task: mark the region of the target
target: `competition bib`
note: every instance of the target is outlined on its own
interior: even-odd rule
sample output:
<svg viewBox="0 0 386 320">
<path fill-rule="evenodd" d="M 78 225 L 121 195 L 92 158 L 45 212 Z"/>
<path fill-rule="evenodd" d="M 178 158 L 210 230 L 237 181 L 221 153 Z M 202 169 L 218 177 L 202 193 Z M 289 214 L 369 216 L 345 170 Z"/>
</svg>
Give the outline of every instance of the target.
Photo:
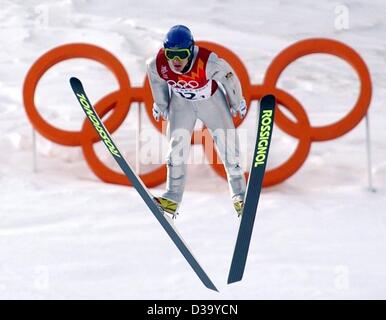
<svg viewBox="0 0 386 320">
<path fill-rule="evenodd" d="M 167 82 L 172 91 L 177 95 L 188 100 L 204 100 L 210 98 L 212 94 L 212 81 L 208 81 L 206 85 L 202 86 L 195 80 L 184 81 L 186 80 L 178 80 L 177 82 L 174 80 L 168 80 Z"/>
</svg>

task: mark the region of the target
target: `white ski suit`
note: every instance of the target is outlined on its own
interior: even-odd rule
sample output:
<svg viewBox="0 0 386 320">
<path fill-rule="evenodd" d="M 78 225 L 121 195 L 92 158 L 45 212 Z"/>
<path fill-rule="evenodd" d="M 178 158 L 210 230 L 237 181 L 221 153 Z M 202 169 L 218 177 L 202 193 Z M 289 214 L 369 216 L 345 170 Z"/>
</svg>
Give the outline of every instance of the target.
<svg viewBox="0 0 386 320">
<path fill-rule="evenodd" d="M 232 119 L 230 107 L 237 110 L 243 97 L 239 80 L 229 64 L 214 53 L 204 48 L 195 46 L 192 60 L 189 70 L 182 74 L 174 72 L 170 67 L 162 49 L 158 53 L 157 57 L 147 62 L 147 71 L 154 100 L 161 112 L 168 111 L 168 125 L 169 147 L 166 161 L 167 165 L 167 188 L 162 197 L 181 203 L 186 179 L 186 164 L 191 142 L 191 137 L 197 119 L 200 119 L 209 130 L 214 140 L 221 159 L 225 167 L 232 198 L 239 197 L 244 198 L 245 190 L 245 181 L 242 168 L 239 163 L 239 141 Z M 222 90 L 226 90 L 226 96 Z M 220 83 L 223 89 L 219 87 Z"/>
</svg>

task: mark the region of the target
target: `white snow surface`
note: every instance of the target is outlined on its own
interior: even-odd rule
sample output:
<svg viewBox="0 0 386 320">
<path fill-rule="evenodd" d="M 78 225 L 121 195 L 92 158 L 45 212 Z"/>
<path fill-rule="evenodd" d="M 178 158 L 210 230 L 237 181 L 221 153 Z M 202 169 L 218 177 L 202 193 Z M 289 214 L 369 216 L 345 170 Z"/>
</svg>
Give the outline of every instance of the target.
<svg viewBox="0 0 386 320">
<path fill-rule="evenodd" d="M 349 18 L 349 29 L 337 30 L 335 22 L 342 8 L 339 1 L 254 1 L 230 0 L 182 2 L 170 0 L 159 2 L 82 0 L 42 1 L 0 0 L 0 151 L 0 299 L 343 299 L 386 299 L 386 289 L 386 49 L 385 2 L 357 0 L 342 3 Z M 36 59 L 58 45 L 77 42 L 90 43 L 104 47 L 118 57 L 128 71 L 132 85 L 141 86 L 145 75 L 145 61 L 156 53 L 167 30 L 174 24 L 188 24 L 197 39 L 220 43 L 238 54 L 248 69 L 252 84 L 260 83 L 269 64 L 280 51 L 297 41 L 312 37 L 325 37 L 342 41 L 356 50 L 369 66 L 373 83 L 373 96 L 369 111 L 371 135 L 373 181 L 375 192 L 369 191 L 364 120 L 353 130 L 339 139 L 314 144 L 303 168 L 283 183 L 262 191 L 244 279 L 230 286 L 226 282 L 239 223 L 233 211 L 226 182 L 217 176 L 208 165 L 190 165 L 186 191 L 176 225 L 200 262 L 220 290 L 218 294 L 204 287 L 133 188 L 102 183 L 87 166 L 80 148 L 57 145 L 37 134 L 37 171 L 33 171 L 33 143 L 32 128 L 23 107 L 22 88 L 26 73 Z M 280 79 L 279 86 L 293 94 L 304 106 L 314 126 L 334 122 L 350 110 L 357 97 L 359 88 L 357 77 L 348 64 L 332 56 L 314 55 L 302 58 L 289 66 Z M 68 83 L 69 76 L 78 76 L 84 83 L 91 100 L 97 101 L 118 86 L 114 77 L 100 63 L 76 58 L 59 64 L 47 71 L 39 83 L 37 97 L 38 108 L 47 120 L 59 127 L 74 130 L 80 129 L 84 117 Z M 282 163 L 291 153 L 298 142 L 275 127 L 269 167 Z M 114 137 L 130 162 L 134 160 L 136 116 L 134 110 Z M 254 128 L 253 110 L 241 128 L 253 140 Z M 97 152 L 112 168 L 118 168 L 99 142 Z M 252 141 L 241 141 L 250 154 Z M 162 185 L 151 191 L 159 195 L 165 189 Z M 200 145 L 191 149 L 200 153 Z"/>
</svg>

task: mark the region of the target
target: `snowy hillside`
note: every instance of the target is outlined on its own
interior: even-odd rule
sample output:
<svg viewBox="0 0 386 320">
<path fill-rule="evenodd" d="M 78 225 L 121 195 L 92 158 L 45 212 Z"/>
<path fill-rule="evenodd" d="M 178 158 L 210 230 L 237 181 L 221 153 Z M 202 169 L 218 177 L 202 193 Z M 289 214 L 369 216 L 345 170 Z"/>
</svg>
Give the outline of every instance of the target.
<svg viewBox="0 0 386 320">
<path fill-rule="evenodd" d="M 264 1 L 240 0 L 197 1 L 184 4 L 171 0 L 162 1 L 162 6 L 150 0 L 108 2 L 99 0 L 21 1 L 0 0 L 0 151 L 0 298 L 150 299 L 344 299 L 386 298 L 386 62 L 386 28 L 384 20 L 386 5 L 383 1 L 297 1 Z M 145 61 L 157 52 L 168 29 L 179 23 L 188 25 L 197 39 L 219 43 L 235 52 L 246 66 L 253 84 L 261 84 L 268 65 L 279 52 L 295 42 L 306 38 L 323 37 L 341 41 L 356 50 L 368 65 L 373 83 L 373 96 L 369 111 L 374 193 L 368 189 L 365 124 L 364 120 L 353 130 L 339 139 L 312 144 L 310 155 L 301 169 L 284 183 L 263 190 L 243 281 L 228 287 L 226 281 L 238 228 L 238 220 L 234 214 L 226 183 L 206 164 L 190 165 L 186 190 L 176 225 L 196 256 L 221 292 L 211 292 L 203 286 L 133 188 L 102 183 L 89 169 L 79 147 L 64 147 L 37 135 L 36 171 L 34 167 L 32 127 L 23 108 L 22 89 L 25 76 L 31 66 L 42 54 L 59 45 L 80 42 L 101 46 L 115 55 L 127 69 L 132 86 L 141 86 L 145 75 Z M 347 63 L 332 56 L 312 55 L 300 59 L 287 67 L 278 85 L 301 101 L 313 125 L 324 125 L 338 120 L 352 108 L 359 91 L 358 78 Z M 74 75 L 82 79 L 91 100 L 95 102 L 118 87 L 114 76 L 99 63 L 84 59 L 74 59 L 59 63 L 45 74 L 38 85 L 36 99 L 38 109 L 51 124 L 64 129 L 80 130 L 84 118 L 67 80 Z M 270 169 L 281 163 L 291 155 L 298 141 L 275 126 L 269 164 Z M 135 163 L 135 132 L 137 117 L 134 109 L 114 137 L 129 161 Z M 244 167 L 249 167 L 256 110 L 252 110 L 240 131 L 243 136 Z M 95 150 L 111 168 L 118 168 L 99 142 Z M 348 18 L 348 29 L 339 29 L 336 22 L 343 9 Z M 159 195 L 165 188 L 162 184 L 152 192 Z M 202 146 L 194 146 L 191 152 L 201 154 Z M 150 123 L 144 119 L 143 127 L 149 131 Z"/>
</svg>

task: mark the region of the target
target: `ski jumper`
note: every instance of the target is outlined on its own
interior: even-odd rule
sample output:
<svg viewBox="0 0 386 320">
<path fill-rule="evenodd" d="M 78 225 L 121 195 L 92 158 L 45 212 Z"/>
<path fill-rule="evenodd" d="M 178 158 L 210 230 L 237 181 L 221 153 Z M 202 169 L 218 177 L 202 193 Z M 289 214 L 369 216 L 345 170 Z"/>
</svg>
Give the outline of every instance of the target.
<svg viewBox="0 0 386 320">
<path fill-rule="evenodd" d="M 238 106 L 242 98 L 241 86 L 237 76 L 227 62 L 219 57 L 214 53 L 204 48 L 195 46 L 190 67 L 185 73 L 177 73 L 172 70 L 164 53 L 164 49 L 160 49 L 156 57 L 147 63 L 147 71 L 154 100 L 158 107 L 163 111 L 169 108 L 168 129 L 169 147 L 166 160 L 167 172 L 166 192 L 162 196 L 179 203 L 182 199 L 186 178 L 186 164 L 191 143 L 191 137 L 197 119 L 201 120 L 208 129 L 215 142 L 218 151 L 225 168 L 232 197 L 239 196 L 244 197 L 245 189 L 245 181 L 243 171 L 239 163 L 239 140 L 232 119 L 229 106 Z"/>
</svg>

